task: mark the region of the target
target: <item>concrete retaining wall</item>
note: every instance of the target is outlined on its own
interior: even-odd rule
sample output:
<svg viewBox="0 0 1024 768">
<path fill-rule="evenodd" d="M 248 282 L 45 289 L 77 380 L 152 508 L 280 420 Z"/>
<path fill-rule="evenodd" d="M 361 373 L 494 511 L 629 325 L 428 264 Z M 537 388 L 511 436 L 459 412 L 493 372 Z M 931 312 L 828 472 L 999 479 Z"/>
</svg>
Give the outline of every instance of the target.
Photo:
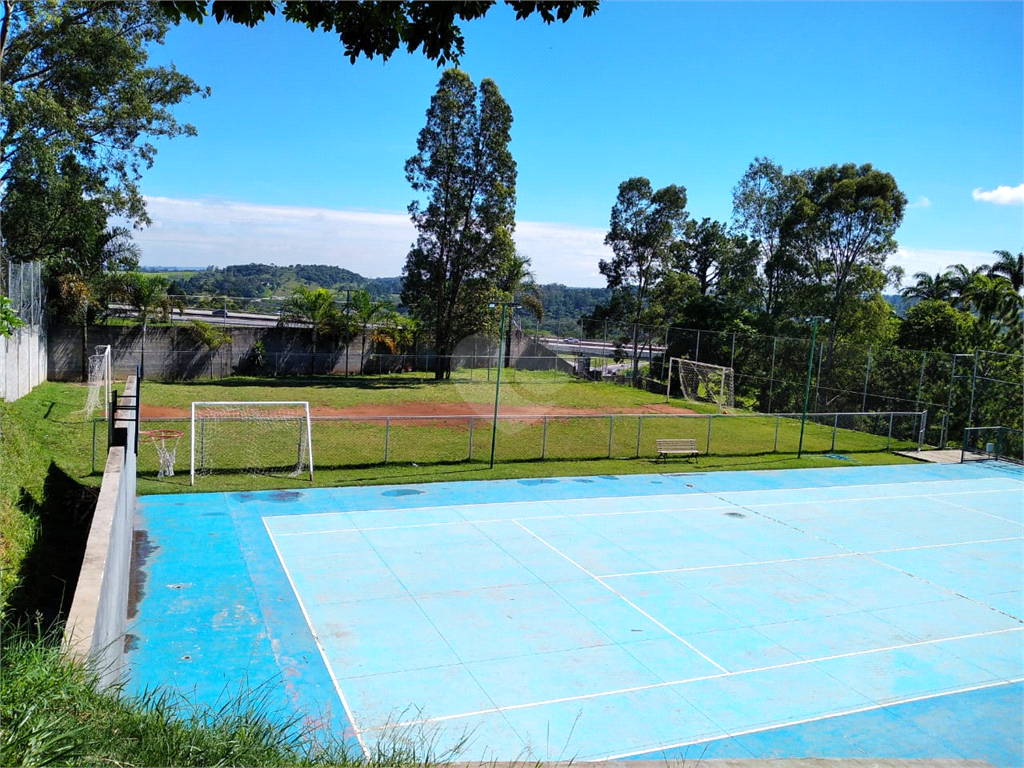
<svg viewBox="0 0 1024 768">
<path fill-rule="evenodd" d="M 311 334 L 309 329 L 228 327 L 232 340 L 213 352 L 196 342 L 185 326 L 151 327 L 146 330 L 144 347 L 142 326 L 113 326 L 93 325 L 88 328 L 88 347 L 91 351 L 96 345 L 111 344 L 115 379 L 122 379 L 135 372 L 137 366 L 142 365 L 144 378 L 160 380 L 181 380 L 224 377 L 230 375 L 275 375 L 279 376 L 340 373 L 360 371 L 363 353 L 360 338 L 354 339 L 347 355 L 344 346 L 334 350 L 331 342 L 321 342 L 317 353 L 313 354 Z M 82 376 L 82 328 L 70 326 L 53 326 L 49 334 L 49 379 L 59 381 L 80 381 Z M 261 360 L 256 353 L 257 342 L 262 343 L 264 353 Z"/>
<path fill-rule="evenodd" d="M 47 342 L 47 332 L 43 324 L 25 326 L 15 330 L 10 338 L 0 337 L 0 399 L 11 401 L 17 400 L 27 394 L 40 383 L 47 380 L 48 365 Z"/>
<path fill-rule="evenodd" d="M 87 664 L 98 674 L 101 687 L 106 687 L 121 682 L 128 606 L 128 598 L 136 492 L 135 410 L 118 410 L 114 428 L 125 430 L 122 434 L 124 445 L 115 445 L 109 449 L 101 488 L 72 605 L 66 625 L 63 641 L 65 652 L 76 661 Z M 123 397 L 126 405 L 136 405 L 137 383 L 133 375 L 128 380 Z"/>
</svg>

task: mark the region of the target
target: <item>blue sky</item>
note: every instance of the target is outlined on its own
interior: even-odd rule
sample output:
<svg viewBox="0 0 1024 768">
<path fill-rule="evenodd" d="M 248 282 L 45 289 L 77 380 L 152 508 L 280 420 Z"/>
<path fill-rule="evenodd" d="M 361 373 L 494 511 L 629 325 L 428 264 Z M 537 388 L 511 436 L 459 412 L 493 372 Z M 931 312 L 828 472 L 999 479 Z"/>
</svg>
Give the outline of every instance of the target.
<svg viewBox="0 0 1024 768">
<path fill-rule="evenodd" d="M 483 20 L 463 24 L 467 53 L 460 64 L 474 79 L 493 78 L 514 112 L 512 151 L 519 167 L 516 245 L 531 258 L 538 281 L 603 286 L 596 262 L 608 253 L 602 243 L 619 182 L 631 176 L 647 176 L 656 187 L 674 183 L 687 187 L 691 216 L 730 220 L 733 188 L 755 156 L 769 156 L 788 170 L 847 162 L 870 163 L 893 174 L 912 204 L 897 235 L 902 251 L 892 259 L 910 273 L 990 260 L 991 250 L 1024 248 L 1024 10 L 1023 3 L 689 3 L 605 2 L 595 16 L 548 27 L 536 19 L 516 22 L 510 8 L 497 7 Z M 175 65 L 213 93 L 177 108 L 176 115 L 198 127 L 199 137 L 160 141 L 156 164 L 142 179 L 154 226 L 137 234 L 145 265 L 205 266 L 249 262 L 337 264 L 368 276 L 397 276 L 414 235 L 405 211 L 413 195 L 403 175 L 441 71 L 422 56 L 398 52 L 389 60 L 347 62 L 337 37 L 275 19 L 253 29 L 211 22 L 173 28 L 151 60 Z"/>
</svg>

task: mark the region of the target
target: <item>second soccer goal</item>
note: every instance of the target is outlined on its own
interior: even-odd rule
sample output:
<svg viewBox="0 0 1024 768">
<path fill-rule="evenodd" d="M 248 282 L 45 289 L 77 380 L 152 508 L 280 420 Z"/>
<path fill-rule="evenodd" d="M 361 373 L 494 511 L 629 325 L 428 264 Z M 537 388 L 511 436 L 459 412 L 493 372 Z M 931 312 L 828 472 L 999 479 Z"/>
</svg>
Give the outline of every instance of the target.
<svg viewBox="0 0 1024 768">
<path fill-rule="evenodd" d="M 670 358 L 669 372 L 666 395 L 668 400 L 674 388 L 684 397 L 689 400 L 714 404 L 718 406 L 720 412 L 726 409 L 735 407 L 733 376 L 733 369 L 689 360 L 684 358 Z"/>
<path fill-rule="evenodd" d="M 191 408 L 190 442 L 191 484 L 195 484 L 196 476 L 215 474 L 256 474 L 295 477 L 308 473 L 309 481 L 313 481 L 313 455 L 311 423 L 309 405 L 307 401 L 238 401 L 234 402 L 193 402 Z"/>
</svg>

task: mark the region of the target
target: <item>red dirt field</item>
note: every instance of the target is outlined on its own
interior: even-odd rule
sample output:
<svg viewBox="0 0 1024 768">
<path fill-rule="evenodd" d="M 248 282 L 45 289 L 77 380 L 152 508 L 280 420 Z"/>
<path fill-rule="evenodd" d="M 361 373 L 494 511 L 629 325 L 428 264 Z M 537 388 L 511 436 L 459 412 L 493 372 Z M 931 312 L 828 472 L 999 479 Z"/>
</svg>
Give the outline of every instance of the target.
<svg viewBox="0 0 1024 768">
<path fill-rule="evenodd" d="M 382 417 L 448 416 L 488 416 L 493 414 L 493 405 L 482 403 L 468 403 L 408 402 L 394 405 L 367 404 L 340 408 L 321 407 L 311 408 L 311 416 L 331 416 L 355 418 Z M 502 406 L 499 414 L 507 416 L 574 416 L 618 414 L 694 414 L 696 411 L 658 403 L 632 408 L 586 408 L 538 405 L 524 406 Z M 143 404 L 140 412 L 143 419 L 190 417 L 190 410 L 186 408 L 161 407 Z"/>
</svg>

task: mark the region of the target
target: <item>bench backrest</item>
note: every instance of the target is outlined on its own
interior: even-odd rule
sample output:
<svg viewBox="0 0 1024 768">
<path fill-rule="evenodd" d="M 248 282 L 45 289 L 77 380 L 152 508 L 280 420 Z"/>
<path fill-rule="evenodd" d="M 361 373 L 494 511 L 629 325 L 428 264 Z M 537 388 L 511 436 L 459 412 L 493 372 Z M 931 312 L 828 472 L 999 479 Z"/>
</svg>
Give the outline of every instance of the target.
<svg viewBox="0 0 1024 768">
<path fill-rule="evenodd" d="M 658 450 L 696 450 L 696 439 L 657 439 L 656 441 Z"/>
</svg>

